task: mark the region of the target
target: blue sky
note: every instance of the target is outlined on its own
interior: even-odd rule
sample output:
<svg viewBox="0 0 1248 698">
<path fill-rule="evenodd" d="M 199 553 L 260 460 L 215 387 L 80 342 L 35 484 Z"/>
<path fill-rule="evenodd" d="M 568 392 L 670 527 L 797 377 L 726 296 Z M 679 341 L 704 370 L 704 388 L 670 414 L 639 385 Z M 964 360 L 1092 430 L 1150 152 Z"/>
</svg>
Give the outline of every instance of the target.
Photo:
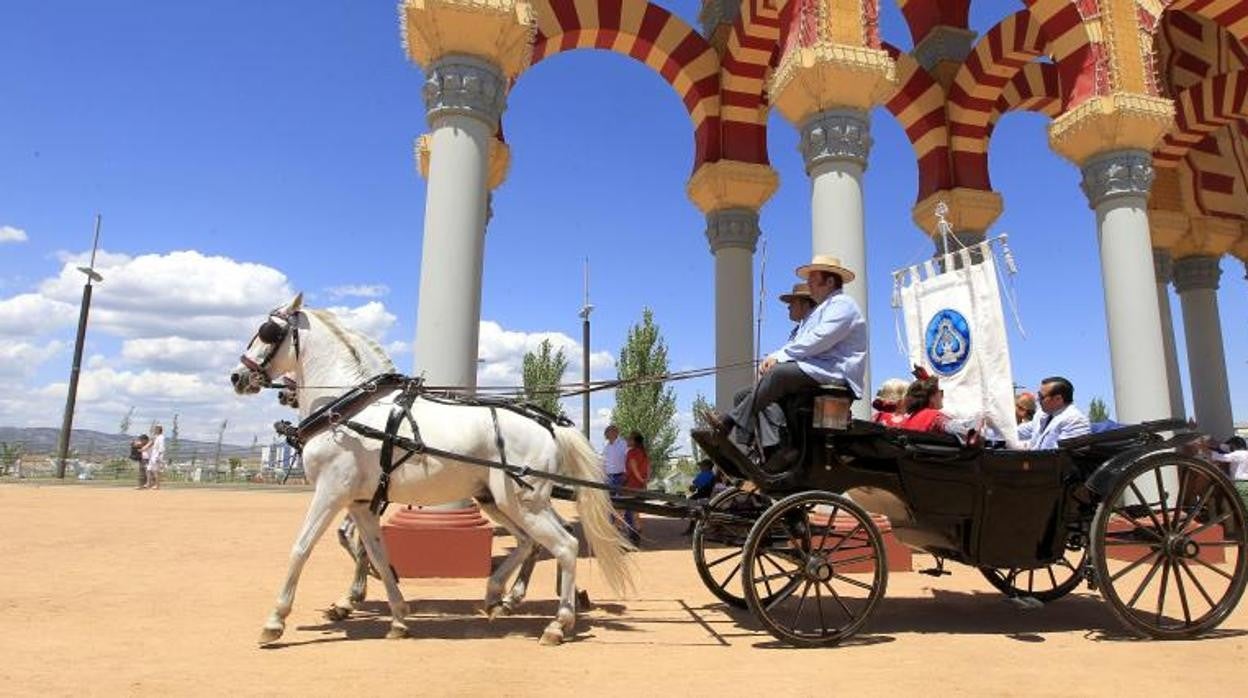
<svg viewBox="0 0 1248 698">
<path fill-rule="evenodd" d="M 413 140 L 426 130 L 419 69 L 402 54 L 393 2 L 249 2 L 220 0 L 210 3 L 5 2 L 0 8 L 0 104 L 0 225 L 24 231 L 25 242 L 0 243 L 0 320 L 26 321 L 16 302 L 40 321 L 0 334 L 0 423 L 57 425 L 74 330 L 64 311 L 76 307 L 78 282 L 66 262 L 89 246 L 93 214 L 104 215 L 103 246 L 118 271 L 96 291 L 104 314 L 89 336 L 87 374 L 98 373 L 95 391 L 80 407 L 79 425 L 113 429 L 129 404 L 140 417 L 163 420 L 182 412 L 184 433 L 208 435 L 228 416 L 230 440 L 246 443 L 277 408 L 228 394 L 224 375 L 262 311 L 290 290 L 306 290 L 313 305 L 341 307 L 393 347 L 399 368 L 410 369 L 419 271 L 425 188 L 412 157 Z M 543 61 L 519 79 L 503 119 L 513 159 L 509 177 L 496 193 L 486 249 L 482 318 L 501 328 L 489 357 L 504 377 L 533 335 L 558 332 L 578 339 L 583 258 L 592 266 L 593 349 L 614 355 L 644 305 L 654 309 L 676 369 L 713 364 L 713 262 L 703 232 L 705 221 L 684 193 L 694 154 L 690 123 L 676 94 L 660 77 L 626 56 L 580 50 Z M 1044 375 L 1063 373 L 1075 382 L 1077 402 L 1112 395 L 1094 217 L 1078 187 L 1078 170 L 1047 149 L 1045 117 L 1010 113 L 997 130 L 990 155 L 993 181 L 1007 205 L 993 232 L 1008 233 L 1021 271 L 1016 280 L 1026 338 L 1010 335 L 1016 382 L 1032 386 Z M 910 221 L 917 180 L 913 153 L 899 125 L 884 109 L 872 113 L 873 150 L 865 182 L 874 378 L 905 374 L 905 361 L 895 347 L 888 272 L 930 255 L 931 245 Z M 769 149 L 782 186 L 761 214 L 767 248 L 764 346 L 777 345 L 789 331 L 782 306 L 772 298 L 795 280 L 790 270 L 810 257 L 810 192 L 791 125 L 773 114 Z M 1248 419 L 1248 294 L 1243 265 L 1227 257 L 1219 296 L 1236 421 Z M 881 6 L 884 38 L 906 49 L 910 40 L 893 2 Z M 1011 10 L 1012 3 L 974 3 L 971 22 L 981 33 Z M 712 393 L 710 380 L 677 386 L 683 412 L 697 391 Z M 663 4 L 693 24 L 698 4 L 683 0 Z M 1186 366 L 1177 298 L 1173 298 L 1184 379 Z M 610 395 L 597 396 L 595 410 L 609 410 Z M 614 374 L 600 356 L 594 374 Z"/>
</svg>

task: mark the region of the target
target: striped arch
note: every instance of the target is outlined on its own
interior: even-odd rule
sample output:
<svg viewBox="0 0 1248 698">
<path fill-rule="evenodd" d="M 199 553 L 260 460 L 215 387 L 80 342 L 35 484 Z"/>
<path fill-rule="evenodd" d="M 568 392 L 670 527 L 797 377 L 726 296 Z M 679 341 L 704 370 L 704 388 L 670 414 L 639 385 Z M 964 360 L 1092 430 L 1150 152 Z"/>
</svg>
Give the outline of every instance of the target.
<svg viewBox="0 0 1248 698">
<path fill-rule="evenodd" d="M 720 160 L 720 91 L 718 55 L 704 38 L 683 21 L 666 10 L 645 0 L 535 0 L 534 5 L 537 27 L 532 60 L 534 64 L 557 53 L 580 48 L 609 50 L 629 56 L 647 65 L 661 75 L 680 96 L 693 122 L 696 148 L 694 170 L 702 163 Z"/>
<path fill-rule="evenodd" d="M 885 48 L 897 62 L 898 90 L 883 104 L 899 121 L 914 149 L 919 171 L 918 200 L 922 201 L 936 191 L 951 189 L 953 185 L 949 164 L 949 136 L 945 107 L 945 93 L 929 72 L 910 55 L 899 52 L 895 47 L 885 44 Z"/>
<path fill-rule="evenodd" d="M 724 159 L 763 164 L 768 163 L 766 132 L 768 110 L 765 95 L 765 77 L 778 45 L 780 34 L 779 10 L 774 0 L 742 0 L 741 10 L 728 36 L 722 60 L 721 87 L 722 155 Z"/>
<path fill-rule="evenodd" d="M 1165 137 L 1155 153 L 1155 161 L 1160 166 L 1176 167 L 1193 147 L 1197 146 L 1211 134 L 1223 126 L 1248 119 L 1248 70 L 1240 70 L 1235 72 L 1216 75 L 1179 92 L 1175 99 L 1176 113 L 1176 124 L 1174 130 Z"/>
<path fill-rule="evenodd" d="M 949 92 L 949 124 L 953 174 L 957 186 L 985 190 L 991 190 L 987 168 L 987 139 L 994 108 L 1007 86 L 1025 65 L 1043 54 L 1044 46 L 1040 24 L 1025 10 L 1008 17 L 988 31 L 975 46 L 955 76 Z"/>
<path fill-rule="evenodd" d="M 1040 31 L 1045 39 L 1046 51 L 1058 66 L 1063 89 L 1067 92 L 1063 95 L 1064 109 L 1069 109 L 1098 93 L 1097 77 L 1098 65 L 1101 55 L 1101 46 L 1093 44 L 1087 28 L 1084 24 L 1081 9 L 1091 12 L 1097 12 L 1097 2 L 1088 0 L 1023 0 L 1034 19 L 1040 23 Z"/>
<path fill-rule="evenodd" d="M 1238 0 L 1175 0 L 1167 5 L 1167 10 L 1185 11 L 1202 16 L 1213 21 L 1221 26 L 1237 39 L 1242 42 L 1248 43 L 1248 3 Z"/>
<path fill-rule="evenodd" d="M 970 0 L 896 0 L 908 26 L 914 43 L 919 43 L 937 26 L 950 26 L 960 28 L 968 28 Z"/>
<path fill-rule="evenodd" d="M 1047 115 L 1051 118 L 1056 118 L 1062 111 L 1060 76 L 1055 64 L 1034 62 L 1025 65 L 1004 89 L 993 110 L 990 120 L 990 130 L 995 127 L 1001 116 L 1010 111 L 1030 111 Z"/>
</svg>

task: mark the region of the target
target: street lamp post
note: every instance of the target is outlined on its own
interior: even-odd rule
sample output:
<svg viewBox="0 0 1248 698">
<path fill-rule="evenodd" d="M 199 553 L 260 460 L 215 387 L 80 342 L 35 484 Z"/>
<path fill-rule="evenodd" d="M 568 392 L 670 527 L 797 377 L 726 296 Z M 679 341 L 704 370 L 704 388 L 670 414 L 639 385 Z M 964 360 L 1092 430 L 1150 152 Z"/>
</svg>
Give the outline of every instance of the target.
<svg viewBox="0 0 1248 698">
<path fill-rule="evenodd" d="M 94 270 L 94 264 L 98 247 L 101 223 L 101 216 L 97 214 L 95 224 L 94 239 L 89 266 L 77 268 L 88 277 L 83 290 L 74 352 L 65 408 L 59 442 L 56 476 L 60 479 L 64 478 L 67 457 L 69 448 L 84 341 L 93 287 L 93 282 L 101 282 L 103 277 Z"/>
<path fill-rule="evenodd" d="M 584 271 L 584 303 L 578 315 L 582 320 L 582 378 L 583 382 L 582 403 L 582 431 L 587 440 L 590 436 L 590 394 L 589 390 L 590 378 L 590 317 L 593 307 L 589 302 L 589 269 L 588 260 L 586 257 Z"/>
</svg>

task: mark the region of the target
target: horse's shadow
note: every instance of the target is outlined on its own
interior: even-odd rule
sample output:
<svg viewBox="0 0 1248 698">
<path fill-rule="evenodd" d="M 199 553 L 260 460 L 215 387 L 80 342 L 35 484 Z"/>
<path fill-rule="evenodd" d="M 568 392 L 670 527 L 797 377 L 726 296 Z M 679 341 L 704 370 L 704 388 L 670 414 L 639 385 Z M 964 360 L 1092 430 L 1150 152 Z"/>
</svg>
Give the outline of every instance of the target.
<svg viewBox="0 0 1248 698">
<path fill-rule="evenodd" d="M 554 618 L 558 607 L 558 600 L 541 600 L 527 601 L 512 615 L 489 619 L 484 613 L 481 600 L 430 600 L 410 602 L 412 607 L 407 617 L 410 636 L 425 639 L 464 640 L 518 638 L 532 638 L 535 642 Z M 384 601 L 367 601 L 346 620 L 327 620 L 321 624 L 297 626 L 297 631 L 319 633 L 325 636 L 315 639 L 273 643 L 268 647 L 277 648 L 356 640 L 384 639 L 390 628 L 390 608 Z M 622 603 L 595 603 L 577 615 L 578 631 L 564 642 L 572 643 L 589 638 L 594 630 L 617 632 L 632 632 L 636 630 L 624 617 L 627 609 Z"/>
</svg>

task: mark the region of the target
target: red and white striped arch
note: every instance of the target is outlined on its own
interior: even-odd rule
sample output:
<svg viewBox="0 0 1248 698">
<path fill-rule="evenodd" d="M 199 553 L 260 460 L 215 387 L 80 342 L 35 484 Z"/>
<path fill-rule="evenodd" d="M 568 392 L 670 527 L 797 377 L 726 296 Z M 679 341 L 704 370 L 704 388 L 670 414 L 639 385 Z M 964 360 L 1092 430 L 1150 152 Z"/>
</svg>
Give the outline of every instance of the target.
<svg viewBox="0 0 1248 698">
<path fill-rule="evenodd" d="M 1248 43 L 1248 3 L 1243 0 L 1174 0 L 1166 4 L 1166 10 L 1183 11 L 1199 15 L 1209 19 L 1220 25 L 1239 41 Z"/>
<path fill-rule="evenodd" d="M 898 89 L 884 104 L 902 126 L 915 152 L 919 172 L 918 199 L 921 201 L 937 191 L 953 188 L 953 181 L 949 166 L 949 133 L 947 123 L 945 93 L 929 72 L 910 55 L 901 53 L 896 47 L 885 43 L 885 48 L 897 62 Z"/>
<path fill-rule="evenodd" d="M 1155 153 L 1155 160 L 1159 166 L 1177 166 L 1194 146 L 1198 145 L 1219 128 L 1248 119 L 1248 69 L 1234 72 L 1215 75 L 1180 91 L 1175 100 L 1176 110 L 1176 126 L 1163 140 Z"/>
<path fill-rule="evenodd" d="M 721 88 L 722 154 L 724 159 L 763 164 L 768 163 L 766 132 L 768 109 L 765 93 L 765 77 L 778 46 L 780 31 L 779 6 L 782 0 L 742 0 L 740 12 L 728 36 L 722 61 Z"/>
<path fill-rule="evenodd" d="M 702 163 L 720 160 L 721 154 L 719 57 L 705 38 L 683 21 L 666 10 L 645 0 L 535 0 L 534 7 L 538 25 L 532 60 L 534 64 L 557 53 L 577 49 L 599 49 L 613 51 L 636 59 L 659 73 L 675 90 L 682 100 L 694 126 L 695 142 L 695 169 Z"/>
</svg>

